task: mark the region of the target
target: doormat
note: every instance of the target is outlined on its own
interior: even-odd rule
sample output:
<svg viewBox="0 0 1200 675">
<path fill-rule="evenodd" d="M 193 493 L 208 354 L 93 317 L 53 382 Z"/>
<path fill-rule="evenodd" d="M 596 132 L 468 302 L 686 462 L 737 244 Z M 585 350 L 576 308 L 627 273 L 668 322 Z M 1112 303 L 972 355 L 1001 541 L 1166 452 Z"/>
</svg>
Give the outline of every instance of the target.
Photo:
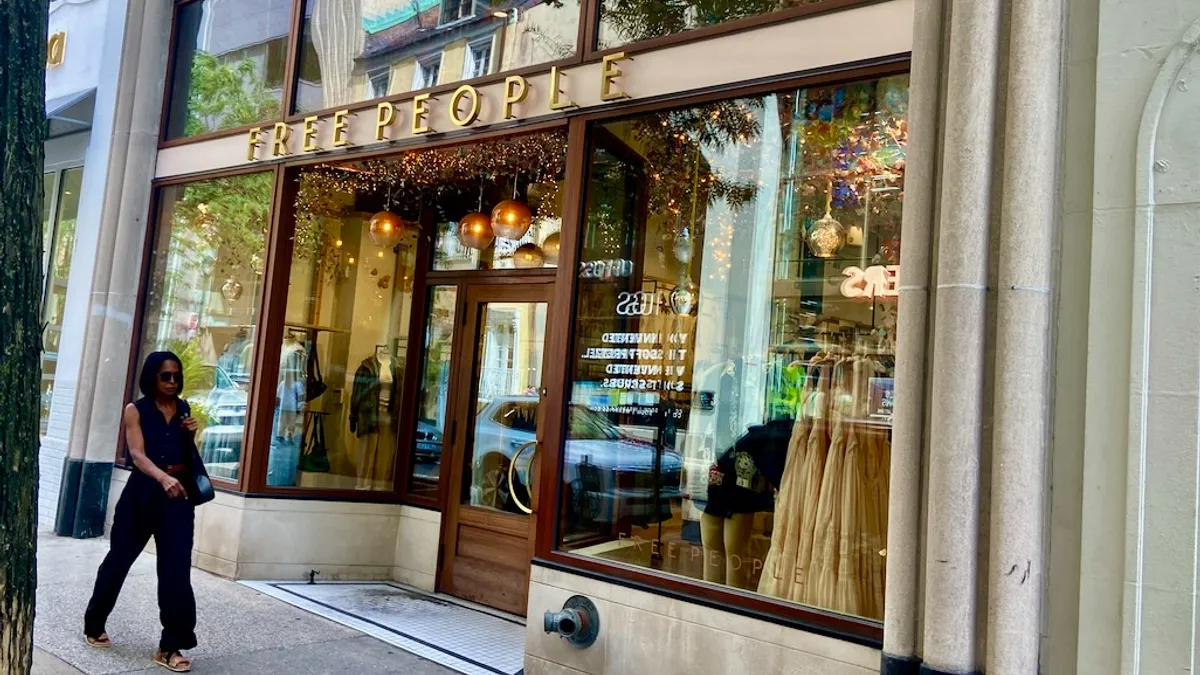
<svg viewBox="0 0 1200 675">
<path fill-rule="evenodd" d="M 319 583 L 242 581 L 245 585 L 265 594 L 376 638 L 394 646 L 466 675 L 522 675 L 525 647 L 525 626 L 522 619 L 441 595 L 434 595 L 389 582 L 333 582 Z"/>
</svg>

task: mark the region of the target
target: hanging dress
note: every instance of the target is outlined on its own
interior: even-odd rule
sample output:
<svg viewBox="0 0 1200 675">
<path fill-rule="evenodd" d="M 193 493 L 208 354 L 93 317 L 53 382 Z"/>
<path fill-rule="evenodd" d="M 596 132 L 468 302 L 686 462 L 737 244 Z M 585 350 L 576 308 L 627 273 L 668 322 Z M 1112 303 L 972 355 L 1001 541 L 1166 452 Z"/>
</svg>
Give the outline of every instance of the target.
<svg viewBox="0 0 1200 675">
<path fill-rule="evenodd" d="M 803 511 L 803 491 L 802 470 L 806 453 L 811 420 L 804 409 L 808 399 L 814 393 L 804 389 L 800 395 L 799 405 L 795 409 L 795 422 L 789 443 L 784 472 L 776 498 L 770 547 L 764 565 L 758 588 L 759 593 L 775 597 L 783 596 L 795 573 L 795 557 L 787 555 L 786 551 L 790 547 L 793 554 L 798 543 Z"/>
<path fill-rule="evenodd" d="M 811 558 L 809 563 L 804 602 L 813 606 L 834 611 L 843 611 L 839 605 L 837 584 L 841 546 L 841 536 L 847 430 L 844 400 L 848 394 L 845 389 L 844 364 L 840 363 L 834 368 L 833 387 L 827 413 L 830 418 L 830 440 L 817 505 Z"/>
</svg>

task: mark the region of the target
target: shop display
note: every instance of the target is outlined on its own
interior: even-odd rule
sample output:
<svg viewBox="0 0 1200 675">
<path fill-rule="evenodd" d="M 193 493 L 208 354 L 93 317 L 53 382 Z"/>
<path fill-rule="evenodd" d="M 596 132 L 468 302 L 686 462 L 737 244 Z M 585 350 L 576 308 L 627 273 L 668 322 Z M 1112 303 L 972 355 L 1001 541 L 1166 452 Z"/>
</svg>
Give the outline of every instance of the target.
<svg viewBox="0 0 1200 675">
<path fill-rule="evenodd" d="M 560 547 L 572 552 L 727 586 L 784 601 L 877 620 L 883 611 L 897 269 L 889 258 L 897 246 L 902 207 L 907 80 L 901 77 L 709 104 L 605 123 L 595 133 L 579 274 L 571 402 L 604 416 L 613 433 L 608 452 L 636 442 L 654 453 L 645 473 L 612 487 L 567 478 L 588 475 L 588 466 L 572 448 L 586 436 L 572 428 L 566 439 Z M 596 503 L 611 505 L 608 513 L 593 511 Z"/>
<path fill-rule="evenodd" d="M 379 345 L 373 354 L 364 359 L 355 373 L 349 413 L 349 430 L 357 439 L 357 489 L 370 489 L 372 479 L 378 474 L 389 475 L 386 466 L 394 455 L 396 406 L 399 398 L 397 388 L 401 380 L 399 369 L 386 345 Z"/>
</svg>

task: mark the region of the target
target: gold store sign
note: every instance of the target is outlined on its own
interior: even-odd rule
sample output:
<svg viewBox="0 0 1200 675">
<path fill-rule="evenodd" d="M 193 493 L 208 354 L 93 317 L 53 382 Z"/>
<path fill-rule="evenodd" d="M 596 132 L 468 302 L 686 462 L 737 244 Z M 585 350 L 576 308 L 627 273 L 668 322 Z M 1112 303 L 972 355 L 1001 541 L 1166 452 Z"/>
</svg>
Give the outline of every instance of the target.
<svg viewBox="0 0 1200 675">
<path fill-rule="evenodd" d="M 46 64 L 47 68 L 61 66 L 65 60 L 65 52 L 67 33 L 62 31 L 50 35 L 47 44 L 47 57 Z"/>
<path fill-rule="evenodd" d="M 410 132 L 415 136 L 434 132 L 435 119 L 440 116 L 458 128 L 467 128 L 479 121 L 484 95 L 473 85 L 461 85 L 450 97 L 444 107 L 437 106 L 439 99 L 428 93 L 418 94 L 400 107 L 389 101 L 380 102 L 375 108 L 374 141 L 389 142 L 405 106 L 409 107 Z M 254 127 L 248 131 L 247 161 L 263 160 L 268 145 L 271 158 L 292 155 L 295 149 L 304 154 L 321 151 L 318 141 L 321 122 L 332 121 L 331 148 L 340 148 L 352 145 L 350 138 L 353 119 L 357 113 L 345 108 L 324 117 L 312 116 L 304 118 L 298 140 L 294 139 L 292 126 L 286 122 L 276 122 L 272 128 Z M 621 90 L 617 80 L 624 73 L 617 64 L 629 58 L 623 51 L 603 57 L 600 75 L 600 101 L 607 102 L 628 98 L 628 94 Z M 501 106 L 503 121 L 518 118 L 514 108 L 529 98 L 532 88 L 526 77 L 516 75 L 505 78 Z M 562 74 L 557 66 L 549 70 L 549 86 L 545 98 L 546 111 L 555 112 L 579 107 L 562 90 Z"/>
</svg>

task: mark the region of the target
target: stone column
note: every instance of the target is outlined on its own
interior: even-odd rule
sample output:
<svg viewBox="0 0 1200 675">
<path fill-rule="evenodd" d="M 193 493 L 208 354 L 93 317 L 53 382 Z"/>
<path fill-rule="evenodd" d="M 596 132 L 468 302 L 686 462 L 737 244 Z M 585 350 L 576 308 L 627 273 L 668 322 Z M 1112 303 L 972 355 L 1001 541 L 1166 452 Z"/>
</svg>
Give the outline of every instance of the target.
<svg viewBox="0 0 1200 675">
<path fill-rule="evenodd" d="M 92 537 L 102 534 L 123 405 L 137 293 L 141 274 L 141 254 L 146 234 L 146 219 L 158 141 L 172 10 L 170 3 L 127 0 L 124 47 L 120 59 L 120 79 L 116 88 L 116 106 L 111 129 L 111 151 L 104 173 L 104 196 L 86 322 L 82 328 L 82 352 L 70 440 L 56 530 L 61 536 Z"/>
<path fill-rule="evenodd" d="M 977 617 L 980 514 L 980 466 L 983 443 L 985 355 L 988 269 L 1001 11 L 1000 0 L 953 0 L 950 19 L 939 226 L 929 446 L 927 545 L 925 555 L 924 668 L 930 675 L 972 673 L 978 668 L 976 623 Z"/>
<path fill-rule="evenodd" d="M 1008 105 L 1005 132 L 1004 190 L 1001 203 L 995 396 L 991 504 L 987 651 L 986 672 L 990 675 L 1021 675 L 1038 672 L 1042 621 L 1046 482 L 1049 444 L 1051 293 L 1059 180 L 1059 129 L 1064 10 L 1063 0 L 1013 0 L 1010 46 L 1008 52 Z"/>
<path fill-rule="evenodd" d="M 945 0 L 917 0 L 915 11 L 906 162 L 904 205 L 902 221 L 896 368 L 896 400 L 891 453 L 883 659 L 881 672 L 887 675 L 916 674 L 920 662 L 919 617 L 922 472 L 925 443 L 925 401 L 932 242 L 935 228 L 938 177 L 939 123 Z"/>
</svg>

